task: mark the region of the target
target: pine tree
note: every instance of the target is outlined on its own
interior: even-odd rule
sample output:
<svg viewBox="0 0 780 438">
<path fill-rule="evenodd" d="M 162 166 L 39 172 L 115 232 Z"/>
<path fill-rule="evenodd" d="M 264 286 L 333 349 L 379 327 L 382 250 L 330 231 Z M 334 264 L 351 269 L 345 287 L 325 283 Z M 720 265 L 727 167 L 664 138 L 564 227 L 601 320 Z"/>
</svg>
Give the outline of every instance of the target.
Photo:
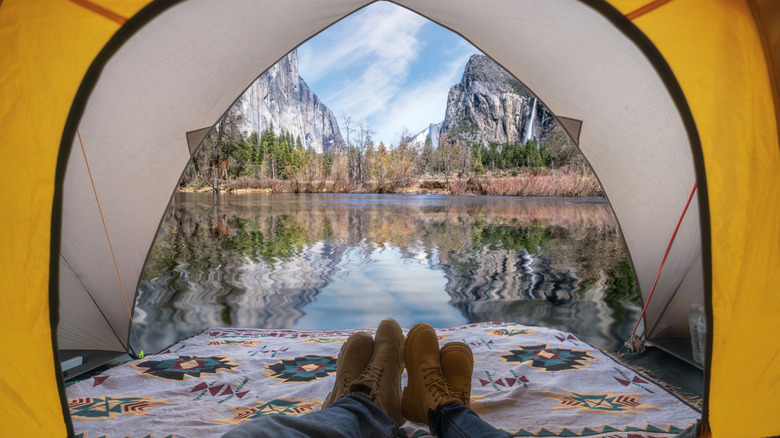
<svg viewBox="0 0 780 438">
<path fill-rule="evenodd" d="M 482 154 L 481 151 L 481 147 L 475 147 L 474 150 L 474 167 L 475 173 L 480 174 L 484 174 L 485 172 L 483 164 Z"/>
<path fill-rule="evenodd" d="M 525 150 L 527 157 L 528 166 L 534 168 L 542 166 L 542 159 L 538 148 L 537 147 L 535 139 L 532 139 L 525 143 Z"/>
<path fill-rule="evenodd" d="M 260 140 L 260 151 L 261 163 L 265 161 L 269 173 L 267 176 L 271 178 L 276 178 L 276 163 L 274 151 L 276 141 L 273 124 L 272 122 L 267 129 L 265 129 L 261 135 Z"/>
</svg>

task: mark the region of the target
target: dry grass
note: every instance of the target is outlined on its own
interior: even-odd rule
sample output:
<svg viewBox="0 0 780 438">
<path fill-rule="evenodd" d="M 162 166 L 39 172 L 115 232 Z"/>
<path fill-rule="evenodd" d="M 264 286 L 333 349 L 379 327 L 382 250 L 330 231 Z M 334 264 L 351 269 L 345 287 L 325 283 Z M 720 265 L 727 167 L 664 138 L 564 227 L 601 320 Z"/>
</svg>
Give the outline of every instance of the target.
<svg viewBox="0 0 780 438">
<path fill-rule="evenodd" d="M 553 197 L 571 197 L 604 196 L 601 187 L 594 175 L 589 172 L 584 173 L 571 168 L 563 168 L 539 173 L 521 173 L 515 176 L 474 176 L 467 179 L 451 178 L 448 186 L 446 178 L 411 180 L 405 184 L 378 184 L 371 182 L 364 183 L 340 180 L 298 181 L 293 180 L 259 179 L 243 177 L 228 181 L 223 188 L 229 192 L 242 191 L 266 191 L 274 193 L 436 193 L 489 195 Z"/>
<path fill-rule="evenodd" d="M 518 196 L 553 197 L 574 197 L 603 196 L 603 192 L 598 181 L 591 172 L 582 172 L 572 168 L 563 168 L 545 172 L 534 173 L 530 172 L 520 173 L 514 176 L 498 176 L 490 175 L 482 177 L 473 177 L 466 179 L 450 179 L 448 191 L 446 180 L 424 181 L 419 184 L 422 191 L 439 192 L 443 189 L 448 193 L 459 195 L 464 194 Z"/>
<path fill-rule="evenodd" d="M 306 181 L 271 179 L 257 179 L 246 177 L 241 177 L 236 179 L 228 181 L 224 186 L 224 190 L 229 192 L 244 191 L 265 191 L 275 193 L 370 193 L 374 192 L 373 187 L 367 184 L 347 181 L 334 181 L 328 180 Z"/>
<path fill-rule="evenodd" d="M 543 174 L 524 173 L 516 176 L 497 178 L 483 181 L 484 194 L 495 195 L 524 196 L 582 197 L 587 196 L 603 196 L 603 191 L 598 181 L 592 173 L 585 174 L 569 169 L 558 169 L 549 173 Z"/>
</svg>

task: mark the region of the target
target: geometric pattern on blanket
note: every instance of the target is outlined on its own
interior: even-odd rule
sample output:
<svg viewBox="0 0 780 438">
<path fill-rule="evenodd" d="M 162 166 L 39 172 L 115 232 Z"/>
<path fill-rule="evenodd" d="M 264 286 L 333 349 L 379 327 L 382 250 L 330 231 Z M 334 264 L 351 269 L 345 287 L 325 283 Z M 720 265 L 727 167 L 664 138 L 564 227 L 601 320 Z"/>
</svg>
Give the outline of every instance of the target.
<svg viewBox="0 0 780 438">
<path fill-rule="evenodd" d="M 181 341 L 162 353 L 119 365 L 87 379 L 68 384 L 66 390 L 75 432 L 79 438 L 160 437 L 202 437 L 219 436 L 241 423 L 265 415 L 300 415 L 322 408 L 322 402 L 334 385 L 336 360 L 340 347 L 349 335 L 360 330 L 373 334 L 374 329 L 323 331 L 215 328 Z M 440 345 L 453 341 L 463 341 L 471 347 L 475 360 L 472 382 L 472 408 L 489 423 L 517 437 L 558 436 L 562 437 L 631 438 L 669 437 L 681 432 L 701 416 L 697 410 L 638 372 L 624 366 L 571 334 L 551 329 L 508 323 L 481 323 L 451 328 L 437 329 Z M 408 422 L 397 433 L 402 437 L 429 437 L 426 425 Z M 401 384 L 405 386 L 407 377 L 404 372 Z"/>
</svg>

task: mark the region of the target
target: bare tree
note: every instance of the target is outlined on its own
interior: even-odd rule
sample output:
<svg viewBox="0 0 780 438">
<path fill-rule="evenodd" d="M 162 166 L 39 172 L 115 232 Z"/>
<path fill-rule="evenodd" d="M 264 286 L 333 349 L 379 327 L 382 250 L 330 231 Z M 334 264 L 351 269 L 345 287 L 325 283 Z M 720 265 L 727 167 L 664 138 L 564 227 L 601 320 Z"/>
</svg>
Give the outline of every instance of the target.
<svg viewBox="0 0 780 438">
<path fill-rule="evenodd" d="M 392 167 L 391 158 L 384 143 L 380 142 L 380 143 L 375 153 L 373 153 L 369 160 L 369 176 L 375 183 L 379 191 L 388 191 L 392 177 Z"/>
<path fill-rule="evenodd" d="M 343 114 L 343 132 L 345 139 L 346 154 L 349 165 L 349 174 L 351 180 L 362 182 L 367 173 L 366 168 L 366 153 L 370 148 L 373 143 L 371 137 L 373 132 L 364 122 L 355 122 L 348 114 Z"/>
<path fill-rule="evenodd" d="M 324 175 L 322 161 L 313 149 L 310 147 L 305 151 L 297 149 L 293 152 L 300 156 L 300 165 L 292 175 L 297 187 L 303 186 L 303 190 L 310 191 L 312 188 L 315 181 L 321 181 Z"/>
<path fill-rule="evenodd" d="M 392 151 L 393 161 L 396 165 L 397 170 L 395 177 L 400 185 L 405 186 L 409 181 L 417 172 L 417 163 L 418 153 L 416 148 L 412 143 L 413 137 L 405 127 L 401 135 L 398 147 Z"/>
<path fill-rule="evenodd" d="M 367 124 L 361 122 L 358 124 L 357 137 L 355 146 L 356 152 L 357 178 L 358 181 L 363 182 L 365 173 L 367 152 L 372 148 L 373 144 L 372 135 L 374 132 L 369 128 Z"/>
<path fill-rule="evenodd" d="M 333 159 L 330 170 L 330 177 L 333 181 L 340 182 L 344 182 L 349 181 L 349 164 L 348 160 L 346 156 L 342 154 L 337 154 Z"/>
<path fill-rule="evenodd" d="M 343 126 L 344 130 L 343 131 L 345 143 L 344 145 L 347 159 L 348 169 L 348 179 L 354 175 L 354 170 L 353 145 L 352 140 L 355 130 L 353 121 L 351 117 L 345 113 L 342 113 Z"/>
</svg>

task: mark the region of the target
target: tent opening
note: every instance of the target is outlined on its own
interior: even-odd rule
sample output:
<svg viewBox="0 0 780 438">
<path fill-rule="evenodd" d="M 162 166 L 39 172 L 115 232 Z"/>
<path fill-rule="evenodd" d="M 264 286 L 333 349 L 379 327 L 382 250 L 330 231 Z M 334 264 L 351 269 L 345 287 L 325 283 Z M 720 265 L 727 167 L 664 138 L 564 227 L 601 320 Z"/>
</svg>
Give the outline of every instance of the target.
<svg viewBox="0 0 780 438">
<path fill-rule="evenodd" d="M 572 319 L 593 327 L 593 341 L 615 349 L 627 338 L 626 328 L 636 320 L 638 301 L 635 277 L 616 220 L 603 197 L 518 203 L 513 199 L 472 202 L 462 199 L 376 196 L 372 193 L 407 194 L 438 187 L 433 193 L 473 194 L 474 185 L 485 186 L 480 194 L 512 194 L 488 191 L 494 186 L 542 181 L 558 186 L 528 195 L 599 195 L 603 192 L 566 131 L 580 126 L 567 118 L 562 124 L 522 83 L 461 38 L 403 8 L 380 2 L 342 21 L 283 57 L 243 93 L 202 141 L 178 186 L 185 194 L 175 195 L 150 254 L 151 263 L 142 279 L 136 312 L 144 338 L 156 340 L 154 352 L 210 326 L 340 328 L 367 326 L 376 321 L 344 316 L 352 313 L 376 316 L 366 308 L 350 309 L 350 301 L 361 289 L 372 288 L 402 296 L 426 284 L 438 305 L 408 301 L 398 314 L 423 314 L 445 326 L 493 319 L 569 327 L 563 320 Z M 440 107 L 419 135 L 400 125 L 378 134 L 367 122 L 342 113 L 335 131 L 325 135 L 295 123 L 303 117 L 287 117 L 293 111 L 321 111 L 327 119 L 329 108 L 314 110 L 291 98 L 311 91 L 303 74 L 311 71 L 327 94 L 330 81 L 364 90 L 366 73 L 400 62 L 395 40 L 379 35 L 367 55 L 331 68 L 338 80 L 303 63 L 322 64 L 336 52 L 355 53 L 365 48 L 361 38 L 353 38 L 362 29 L 386 29 L 397 37 L 400 29 L 419 46 L 429 45 L 420 35 L 431 34 L 447 46 L 468 45 L 458 59 L 437 61 L 448 68 L 409 65 L 407 71 L 426 68 L 445 85 L 413 102 L 420 107 L 437 95 Z M 370 277 L 389 279 L 394 268 L 372 272 L 360 281 L 342 279 L 333 272 L 364 270 L 377 262 L 407 264 L 410 260 L 429 261 L 416 281 L 384 288 Z M 499 116 L 515 126 L 478 126 L 485 134 L 462 130 L 463 125 Z M 344 311 L 309 321 L 326 300 L 344 303 Z M 460 228 L 418 210 L 443 210 L 467 225 Z M 369 308 L 381 302 L 382 296 L 365 292 L 361 299 Z M 588 180 L 583 188 L 562 192 L 569 180 Z M 409 104 L 403 90 L 386 100 L 397 105 Z M 361 195 L 337 197 L 318 193 L 346 191 Z M 368 253 L 364 262 L 352 262 L 352 253 Z M 492 98 L 508 109 L 488 110 Z M 167 321 L 182 321 L 182 331 L 172 330 Z M 414 307 L 444 309 L 439 313 L 414 311 Z M 444 225 L 436 240 L 422 238 Z M 413 92 L 432 82 L 407 84 Z M 387 132 L 398 132 L 398 138 L 384 141 Z M 431 62 L 424 54 L 410 53 L 406 58 L 418 57 Z M 603 307 L 596 317 L 587 307 Z M 505 220 L 493 220 L 494 215 L 515 216 Z M 491 310 L 474 310 L 484 301 Z M 385 108 L 381 115 L 404 112 Z M 339 105 L 357 105 L 342 98 Z M 326 52 L 316 56 L 311 46 Z M 330 93 L 340 98 L 343 88 Z M 439 277 L 422 275 L 437 270 Z"/>
</svg>

